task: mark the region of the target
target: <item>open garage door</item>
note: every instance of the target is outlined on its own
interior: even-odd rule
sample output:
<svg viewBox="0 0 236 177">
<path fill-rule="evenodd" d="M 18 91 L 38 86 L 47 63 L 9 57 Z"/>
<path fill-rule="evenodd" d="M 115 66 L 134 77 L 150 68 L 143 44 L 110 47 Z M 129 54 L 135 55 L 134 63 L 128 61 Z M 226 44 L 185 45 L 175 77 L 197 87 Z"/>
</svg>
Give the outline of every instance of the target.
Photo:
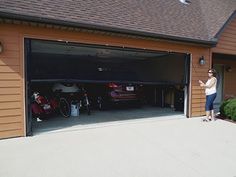
<svg viewBox="0 0 236 177">
<path fill-rule="evenodd" d="M 56 83 L 73 83 L 86 85 L 92 98 L 99 98 L 104 95 L 92 95 L 99 91 L 111 94 L 115 101 L 134 100 L 141 100 L 148 104 L 154 104 L 162 108 L 166 105 L 173 110 L 173 104 L 175 108 L 179 107 L 182 112 L 184 105 L 184 99 L 186 102 L 186 93 L 189 82 L 189 64 L 190 60 L 188 54 L 140 49 L 132 48 L 114 47 L 98 45 L 92 45 L 64 42 L 47 41 L 43 40 L 25 39 L 25 51 L 27 86 L 26 84 L 28 99 L 25 101 L 28 107 L 27 116 L 27 135 L 32 135 L 32 114 L 30 105 L 31 97 L 34 91 L 40 90 L 40 92 L 49 92 Z M 118 92 L 116 89 L 117 87 L 122 87 Z M 138 88 L 142 86 L 142 90 Z M 119 98 L 116 94 L 120 94 Z M 177 103 L 179 99 L 181 103 Z M 141 97 L 136 96 L 141 94 Z M 97 102 L 97 99 L 92 102 Z"/>
<path fill-rule="evenodd" d="M 31 40 L 31 45 L 29 65 L 30 81 L 69 81 L 92 82 L 119 82 L 155 84 L 180 84 L 184 85 L 188 84 L 188 57 L 186 54 L 163 52 L 144 50 L 119 48 L 99 46 L 66 43 L 35 40 Z"/>
</svg>

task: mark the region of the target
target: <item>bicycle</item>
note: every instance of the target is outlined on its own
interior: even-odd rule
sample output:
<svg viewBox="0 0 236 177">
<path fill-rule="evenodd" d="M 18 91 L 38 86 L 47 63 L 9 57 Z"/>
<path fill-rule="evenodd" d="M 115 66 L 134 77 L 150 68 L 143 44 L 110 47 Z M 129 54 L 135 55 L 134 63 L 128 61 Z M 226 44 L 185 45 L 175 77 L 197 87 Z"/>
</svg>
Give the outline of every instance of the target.
<svg viewBox="0 0 236 177">
<path fill-rule="evenodd" d="M 84 108 L 86 109 L 88 115 L 92 114 L 91 113 L 90 107 L 90 103 L 86 90 L 82 87 L 80 92 L 73 93 L 69 93 L 57 92 L 57 96 L 59 104 L 59 111 L 62 116 L 66 118 L 70 117 L 71 115 L 71 104 L 79 104 L 79 109 Z"/>
</svg>

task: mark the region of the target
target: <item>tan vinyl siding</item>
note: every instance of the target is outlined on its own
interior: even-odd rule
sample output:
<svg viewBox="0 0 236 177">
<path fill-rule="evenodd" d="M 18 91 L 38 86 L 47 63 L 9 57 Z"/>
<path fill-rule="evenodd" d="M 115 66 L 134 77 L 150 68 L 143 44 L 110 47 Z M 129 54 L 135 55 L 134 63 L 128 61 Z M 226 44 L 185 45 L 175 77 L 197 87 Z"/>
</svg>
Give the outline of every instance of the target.
<svg viewBox="0 0 236 177">
<path fill-rule="evenodd" d="M 229 54 L 236 55 L 236 18 L 234 18 L 226 27 L 220 36 L 219 39 L 218 43 L 216 47 L 211 50 L 216 53 Z"/>
<path fill-rule="evenodd" d="M 4 129 L 0 129 L 0 133 L 1 135 L 0 137 L 1 139 L 6 138 L 15 137 L 24 136 L 24 134 L 22 134 L 22 128 L 19 127 L 18 129 L 18 127 L 14 129 L 15 128 L 11 129 L 10 126 L 6 125 L 9 127 L 5 130 Z M 3 123 L 2 125 L 4 125 Z"/>
<path fill-rule="evenodd" d="M 233 69 L 232 70 L 231 72 L 224 71 L 224 88 L 223 95 L 225 98 L 229 96 L 235 96 L 236 98 L 236 54 L 235 56 L 235 60 L 228 60 L 224 58 L 214 58 L 214 64 L 219 64 L 225 66 L 225 68 L 229 66 Z"/>
<path fill-rule="evenodd" d="M 0 28 L 0 40 L 3 46 L 3 53 L 0 54 L 0 139 L 5 138 L 19 136 L 24 136 L 24 123 L 23 106 L 24 102 L 23 93 L 22 72 L 20 56 L 20 46 L 19 33 L 14 29 L 5 29 L 2 25 Z"/>
<path fill-rule="evenodd" d="M 5 117 L 0 119 L 0 123 L 3 124 L 17 123 L 21 121 L 21 116 L 7 116 Z"/>
<path fill-rule="evenodd" d="M 199 86 L 199 82 L 197 81 L 201 80 L 205 82 L 206 82 L 207 78 L 207 72 L 210 67 L 211 64 L 209 58 L 206 57 L 209 56 L 209 50 L 203 51 L 205 52 L 199 51 L 199 52 L 195 54 L 195 60 L 193 60 L 192 65 L 192 106 L 191 104 L 192 110 L 192 116 L 201 116 L 205 115 L 205 90 L 201 87 Z M 204 66 L 200 66 L 199 63 L 199 59 L 202 55 L 206 59 L 206 63 Z"/>
<path fill-rule="evenodd" d="M 213 58 L 214 65 L 215 64 L 220 64 L 226 67 L 230 66 L 232 69 L 232 71 L 230 72 L 224 71 L 224 77 L 223 96 L 225 97 L 232 96 L 236 96 L 236 16 L 228 25 L 224 30 L 221 35 L 219 39 L 219 41 L 216 47 L 212 49 L 212 52 L 217 53 L 223 54 L 227 54 L 231 55 L 231 59 L 226 59 L 228 58 L 227 55 L 221 55 L 220 59 L 219 57 Z"/>
</svg>

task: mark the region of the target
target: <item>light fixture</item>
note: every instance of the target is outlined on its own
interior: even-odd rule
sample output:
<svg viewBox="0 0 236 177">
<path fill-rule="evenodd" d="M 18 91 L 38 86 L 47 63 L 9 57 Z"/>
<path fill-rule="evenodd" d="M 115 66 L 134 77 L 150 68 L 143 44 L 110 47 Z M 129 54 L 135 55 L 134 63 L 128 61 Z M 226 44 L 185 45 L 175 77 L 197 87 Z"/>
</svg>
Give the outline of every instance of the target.
<svg viewBox="0 0 236 177">
<path fill-rule="evenodd" d="M 1 42 L 0 43 L 0 53 L 4 52 L 3 51 L 3 46 Z"/>
<path fill-rule="evenodd" d="M 232 72 L 232 68 L 229 66 L 227 66 L 226 69 L 227 72 Z"/>
<path fill-rule="evenodd" d="M 204 56 L 201 56 L 199 59 L 199 64 L 201 65 L 205 65 L 206 63 Z"/>
</svg>

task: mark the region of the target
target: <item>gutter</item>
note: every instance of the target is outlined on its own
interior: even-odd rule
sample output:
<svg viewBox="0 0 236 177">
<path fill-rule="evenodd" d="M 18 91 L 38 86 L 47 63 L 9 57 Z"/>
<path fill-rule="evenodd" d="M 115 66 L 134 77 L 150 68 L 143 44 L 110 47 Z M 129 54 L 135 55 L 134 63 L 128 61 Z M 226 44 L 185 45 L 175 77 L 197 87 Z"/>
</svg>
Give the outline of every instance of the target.
<svg viewBox="0 0 236 177">
<path fill-rule="evenodd" d="M 81 28 L 95 30 L 110 32 L 118 33 L 120 34 L 135 35 L 143 37 L 148 37 L 166 40 L 173 41 L 194 43 L 197 44 L 205 45 L 213 47 L 217 45 L 217 40 L 213 39 L 209 41 L 203 40 L 194 39 L 181 37 L 166 35 L 153 33 L 140 31 L 124 29 L 122 28 L 105 26 L 97 25 L 86 23 L 72 22 L 60 20 L 50 19 L 48 18 L 36 17 L 25 15 L 21 15 L 12 13 L 4 12 L 0 12 L 0 17 L 9 19 L 26 21 L 31 22 L 45 23 L 55 25 L 60 25 L 64 26 Z"/>
</svg>

